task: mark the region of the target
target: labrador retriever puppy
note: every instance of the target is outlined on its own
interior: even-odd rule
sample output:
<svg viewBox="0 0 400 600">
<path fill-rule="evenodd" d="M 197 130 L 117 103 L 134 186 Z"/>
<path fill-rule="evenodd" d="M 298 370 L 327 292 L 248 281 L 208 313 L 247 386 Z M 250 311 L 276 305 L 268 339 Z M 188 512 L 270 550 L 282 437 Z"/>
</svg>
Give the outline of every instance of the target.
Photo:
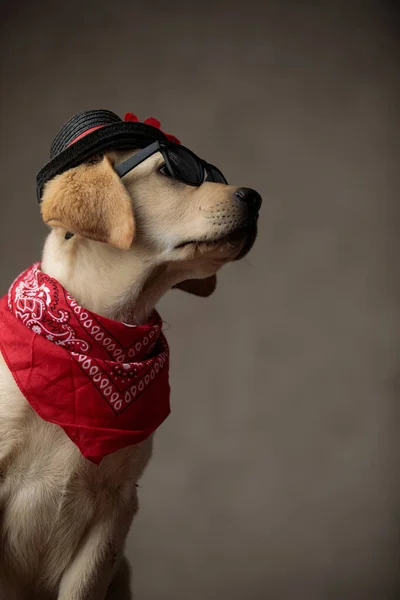
<svg viewBox="0 0 400 600">
<path fill-rule="evenodd" d="M 107 151 L 54 177 L 45 186 L 41 206 L 43 220 L 52 228 L 45 243 L 40 270 L 57 281 L 80 306 L 106 318 L 133 326 L 147 323 L 159 299 L 170 289 L 179 287 L 190 293 L 206 297 L 214 291 L 217 271 L 225 264 L 245 256 L 255 241 L 260 196 L 251 189 L 206 181 L 197 186 L 185 185 L 166 172 L 163 155 L 155 153 L 121 178 L 114 169 L 138 151 Z M 97 465 L 86 459 L 61 427 L 40 417 L 22 394 L 5 361 L 0 354 L 0 600 L 96 600 L 129 598 L 127 567 L 123 557 L 124 543 L 133 518 L 138 508 L 137 483 L 152 455 L 152 434 L 140 442 L 108 454 Z"/>
</svg>

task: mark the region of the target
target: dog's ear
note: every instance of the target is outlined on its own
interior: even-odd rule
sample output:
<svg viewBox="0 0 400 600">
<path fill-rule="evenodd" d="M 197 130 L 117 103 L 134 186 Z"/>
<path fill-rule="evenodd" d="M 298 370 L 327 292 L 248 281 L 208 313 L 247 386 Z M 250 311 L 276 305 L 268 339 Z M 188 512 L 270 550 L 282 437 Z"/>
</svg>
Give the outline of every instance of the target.
<svg viewBox="0 0 400 600">
<path fill-rule="evenodd" d="M 191 279 L 183 281 L 172 287 L 180 289 L 191 294 L 202 297 L 207 297 L 211 295 L 216 289 L 217 279 L 216 275 L 211 276 L 203 279 Z"/>
<path fill-rule="evenodd" d="M 120 249 L 128 249 L 133 241 L 135 225 L 130 196 L 118 175 L 113 168 L 110 158 L 104 155 L 100 160 L 83 164 L 69 170 L 55 177 L 45 185 L 41 206 L 42 217 L 45 223 L 53 227 L 61 227 L 68 231 L 94 240 L 108 243 Z"/>
</svg>

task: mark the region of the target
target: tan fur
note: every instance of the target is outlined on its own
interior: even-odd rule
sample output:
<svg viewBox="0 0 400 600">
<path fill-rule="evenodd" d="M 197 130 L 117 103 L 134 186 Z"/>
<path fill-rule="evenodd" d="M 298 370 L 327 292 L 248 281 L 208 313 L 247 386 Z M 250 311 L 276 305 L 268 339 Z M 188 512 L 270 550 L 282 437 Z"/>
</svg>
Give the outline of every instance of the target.
<svg viewBox="0 0 400 600">
<path fill-rule="evenodd" d="M 52 226 L 58 226 L 91 239 L 109 243 L 120 249 L 128 249 L 132 244 L 134 232 L 134 223 L 130 197 L 122 182 L 112 167 L 108 157 L 104 156 L 101 162 L 82 165 L 50 180 L 45 187 L 41 207 L 44 222 Z"/>
<path fill-rule="evenodd" d="M 233 198 L 234 187 L 207 183 L 195 189 L 163 177 L 158 171 L 160 156 L 153 157 L 135 169 L 120 182 L 111 165 L 127 155 L 112 154 L 98 162 L 79 166 L 57 177 L 46 186 L 42 207 L 43 219 L 54 228 L 47 239 L 43 253 L 42 270 L 56 279 L 85 307 L 100 314 L 129 323 L 144 322 L 161 296 L 171 287 L 180 285 L 192 294 L 209 295 L 215 288 L 215 274 L 222 265 L 235 258 L 242 249 L 245 239 L 226 240 L 213 244 L 213 240 L 239 226 L 242 218 L 238 204 Z M 129 592 L 118 584 L 118 572 L 127 578 L 126 565 L 118 569 L 122 559 L 124 542 L 137 506 L 136 484 L 152 454 L 152 439 L 109 455 L 97 466 L 86 460 L 58 426 L 41 420 L 22 396 L 0 355 L 0 600 L 81 600 L 128 599 Z M 176 246 L 190 239 L 196 242 L 182 248 Z M 64 240 L 67 229 L 75 234 L 71 240 Z"/>
</svg>

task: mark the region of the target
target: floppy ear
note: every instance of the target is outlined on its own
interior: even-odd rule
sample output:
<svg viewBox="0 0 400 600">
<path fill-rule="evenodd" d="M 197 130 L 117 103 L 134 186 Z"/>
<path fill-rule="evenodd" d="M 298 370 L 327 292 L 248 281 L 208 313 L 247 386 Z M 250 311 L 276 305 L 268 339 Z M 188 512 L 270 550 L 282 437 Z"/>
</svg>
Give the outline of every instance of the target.
<svg viewBox="0 0 400 600">
<path fill-rule="evenodd" d="M 115 171 L 109 158 L 105 155 L 100 161 L 85 163 L 69 170 L 57 176 L 46 184 L 42 198 L 41 211 L 44 222 L 53 227 L 61 227 L 68 231 L 94 240 L 108 243 L 120 249 L 127 249 L 131 246 L 134 235 L 134 218 L 131 203 L 131 199 L 121 180 Z"/>
<path fill-rule="evenodd" d="M 172 287 L 177 288 L 197 296 L 204 297 L 208 297 L 215 291 L 216 287 L 217 279 L 216 275 L 211 276 L 203 279 L 191 279 L 183 281 Z"/>
</svg>

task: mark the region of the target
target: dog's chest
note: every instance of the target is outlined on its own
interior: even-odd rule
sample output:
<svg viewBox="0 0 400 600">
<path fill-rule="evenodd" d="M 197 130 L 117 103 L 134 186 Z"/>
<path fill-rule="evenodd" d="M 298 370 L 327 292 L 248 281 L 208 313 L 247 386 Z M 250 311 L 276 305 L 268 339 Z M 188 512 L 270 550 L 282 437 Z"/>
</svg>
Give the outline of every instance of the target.
<svg viewBox="0 0 400 600">
<path fill-rule="evenodd" d="M 98 467 L 82 457 L 79 451 L 60 428 L 44 421 L 35 414 L 18 392 L 3 396 L 0 389 L 0 512 L 2 516 L 0 523 L 1 553 L 4 567 L 10 572 L 17 569 L 19 578 L 35 573 L 36 583 L 50 588 L 54 586 L 79 545 L 83 537 L 93 524 L 114 515 L 117 520 L 132 509 L 132 503 L 136 503 L 136 482 L 149 458 L 151 451 L 151 440 L 105 457 Z"/>
</svg>

